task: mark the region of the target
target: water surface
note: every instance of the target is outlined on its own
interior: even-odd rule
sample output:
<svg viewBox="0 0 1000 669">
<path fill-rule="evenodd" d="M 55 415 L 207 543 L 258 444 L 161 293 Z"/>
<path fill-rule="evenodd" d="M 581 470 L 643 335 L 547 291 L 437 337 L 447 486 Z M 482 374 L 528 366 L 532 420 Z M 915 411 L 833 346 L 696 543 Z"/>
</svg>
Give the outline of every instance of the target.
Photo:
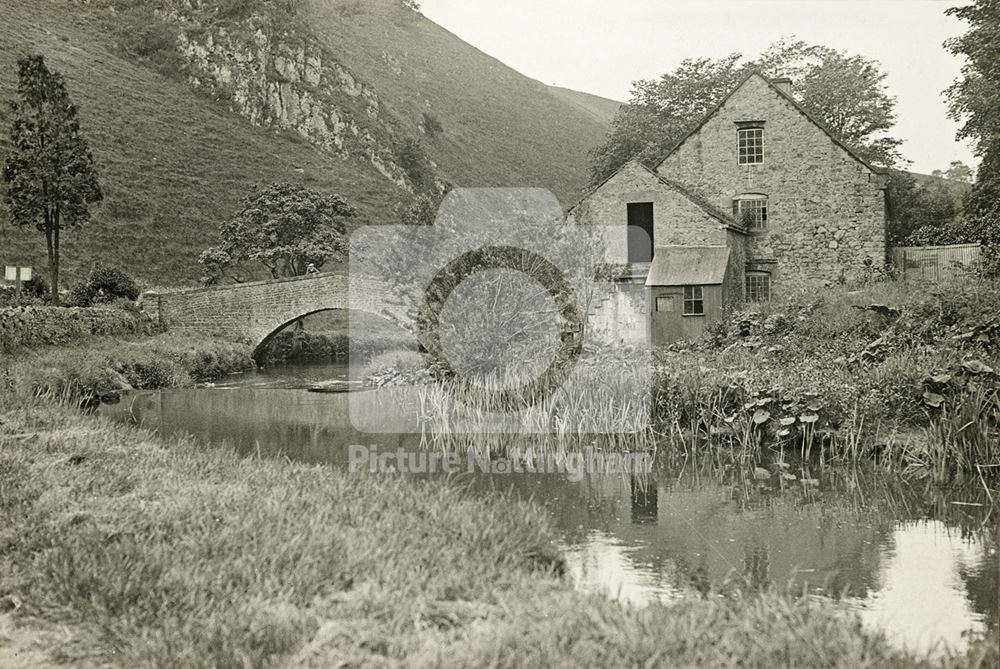
<svg viewBox="0 0 1000 669">
<path fill-rule="evenodd" d="M 887 475 L 832 469 L 797 471 L 798 477 L 818 480 L 818 485 L 799 481 L 757 481 L 741 472 L 687 462 L 660 463 L 645 477 L 616 474 L 515 473 L 493 474 L 476 470 L 466 475 L 473 489 L 487 495 L 501 489 L 539 502 L 548 510 L 561 537 L 571 573 L 579 587 L 637 604 L 696 595 L 710 587 L 795 586 L 815 595 L 841 598 L 870 625 L 885 631 L 896 644 L 916 649 L 965 648 L 968 633 L 981 633 L 1000 618 L 1000 561 L 995 525 L 987 524 L 982 490 L 972 485 L 947 491 L 922 482 L 886 481 Z M 347 366 L 315 365 L 277 368 L 224 380 L 210 387 L 159 393 L 137 393 L 104 411 L 167 434 L 188 433 L 208 444 L 228 444 L 244 453 L 347 467 L 349 446 L 359 444 L 386 449 L 421 450 L 419 434 L 380 435 L 359 433 L 352 428 L 345 394 L 316 394 L 304 389 L 313 383 L 348 378 Z M 351 401 L 370 402 L 373 412 L 386 412 L 381 391 L 352 394 Z"/>
</svg>

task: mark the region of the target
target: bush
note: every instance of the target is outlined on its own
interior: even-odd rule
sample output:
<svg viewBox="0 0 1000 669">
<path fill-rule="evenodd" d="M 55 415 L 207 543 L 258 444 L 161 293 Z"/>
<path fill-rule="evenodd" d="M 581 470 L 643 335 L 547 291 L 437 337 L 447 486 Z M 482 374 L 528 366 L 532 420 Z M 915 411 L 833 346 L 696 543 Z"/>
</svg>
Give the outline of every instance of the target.
<svg viewBox="0 0 1000 669">
<path fill-rule="evenodd" d="M 98 303 L 104 303 L 113 301 L 117 299 L 124 299 L 133 302 L 139 297 L 140 291 L 138 286 L 128 274 L 118 268 L 97 264 L 91 271 L 86 280 L 71 291 L 70 302 L 73 306 L 88 307 Z"/>
</svg>

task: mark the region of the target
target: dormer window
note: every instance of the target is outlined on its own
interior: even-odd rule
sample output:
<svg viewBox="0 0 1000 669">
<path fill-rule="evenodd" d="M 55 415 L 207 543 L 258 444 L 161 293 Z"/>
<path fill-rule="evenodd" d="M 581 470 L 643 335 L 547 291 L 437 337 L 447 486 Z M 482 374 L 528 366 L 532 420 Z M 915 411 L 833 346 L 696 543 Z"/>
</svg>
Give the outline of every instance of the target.
<svg viewBox="0 0 1000 669">
<path fill-rule="evenodd" d="M 736 220 L 750 230 L 766 230 L 768 226 L 768 196 L 760 193 L 740 194 L 734 198 L 733 214 Z"/>
<path fill-rule="evenodd" d="M 761 164 L 763 160 L 763 122 L 742 122 L 737 124 L 738 146 L 738 164 L 743 165 Z"/>
</svg>

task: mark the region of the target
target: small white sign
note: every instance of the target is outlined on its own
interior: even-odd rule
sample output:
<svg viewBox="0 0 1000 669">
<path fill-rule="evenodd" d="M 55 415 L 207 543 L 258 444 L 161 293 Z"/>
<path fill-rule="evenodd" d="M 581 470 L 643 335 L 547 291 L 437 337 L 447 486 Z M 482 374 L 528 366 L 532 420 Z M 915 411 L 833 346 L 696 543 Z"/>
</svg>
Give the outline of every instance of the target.
<svg viewBox="0 0 1000 669">
<path fill-rule="evenodd" d="M 20 271 L 20 275 L 21 281 L 26 282 L 32 279 L 32 267 L 21 267 Z"/>
<path fill-rule="evenodd" d="M 9 282 L 14 282 L 17 278 L 17 267 L 5 266 L 5 280 Z"/>
</svg>

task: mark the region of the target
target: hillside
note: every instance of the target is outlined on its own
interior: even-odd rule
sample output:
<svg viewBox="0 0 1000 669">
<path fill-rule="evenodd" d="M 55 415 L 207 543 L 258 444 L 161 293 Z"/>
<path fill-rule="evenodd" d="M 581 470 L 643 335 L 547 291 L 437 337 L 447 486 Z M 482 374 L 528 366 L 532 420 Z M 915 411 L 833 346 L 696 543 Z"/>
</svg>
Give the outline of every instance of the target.
<svg viewBox="0 0 1000 669">
<path fill-rule="evenodd" d="M 624 103 L 599 96 L 562 87 L 550 86 L 550 90 L 554 95 L 575 106 L 583 111 L 605 126 L 609 127 L 618 111 Z"/>
<path fill-rule="evenodd" d="M 428 151 L 447 179 L 462 186 L 542 186 L 552 190 L 566 207 L 576 201 L 589 176 L 587 152 L 603 140 L 609 124 L 607 104 L 617 104 L 592 96 L 558 92 L 507 67 L 421 15 L 404 8 L 398 0 L 307 0 L 311 24 L 324 43 L 334 45 L 338 58 L 376 88 L 406 129 L 423 137 Z M 431 138 L 422 129 L 425 113 L 441 121 L 442 131 Z"/>
<path fill-rule="evenodd" d="M 192 284 L 201 274 L 196 255 L 214 240 L 218 223 L 230 216 L 251 185 L 277 180 L 297 182 L 346 196 L 360 208 L 359 223 L 391 223 L 393 207 L 427 184 L 413 180 L 399 147 L 416 137 L 432 163 L 425 164 L 436 180 L 464 186 L 547 186 L 568 203 L 587 181 L 587 151 L 605 135 L 600 98 L 559 93 L 504 66 L 425 18 L 389 0 L 275 3 L 265 0 L 250 3 L 106 0 L 8 0 L 0 33 L 0 161 L 7 150 L 8 104 L 14 92 L 17 55 L 41 52 L 51 67 L 61 72 L 80 111 L 83 130 L 92 146 L 106 196 L 85 231 L 64 235 L 64 275 L 70 283 L 97 260 L 123 266 L 149 285 Z M 46 265 L 41 234 L 0 227 L 0 264 Z M 278 6 L 295 6 L 300 20 L 285 25 L 275 18 Z M 170 8 L 171 23 L 153 18 L 152 7 Z M 424 128 L 429 117 L 440 123 L 440 132 Z"/>
<path fill-rule="evenodd" d="M 121 56 L 96 18 L 78 10 L 72 19 L 66 17 L 66 3 L 43 0 L 7 0 L 0 29 L 0 157 L 7 152 L 10 115 L 7 103 L 14 94 L 17 55 L 31 51 L 44 54 L 50 66 L 61 72 L 80 111 L 82 130 L 92 145 L 106 200 L 94 210 L 94 219 L 84 230 L 64 235 L 65 277 L 71 281 L 97 260 L 124 266 L 150 286 L 194 282 L 201 276 L 196 255 L 215 241 L 217 224 L 233 213 L 241 197 L 254 184 L 276 180 L 297 182 L 326 191 L 342 193 L 360 206 L 364 222 L 389 218 L 393 203 L 407 195 L 363 160 L 345 160 L 319 150 L 292 133 L 257 128 L 181 83 Z M 43 237 L 35 231 L 11 229 L 2 211 L 3 226 L 0 230 L 0 263 L 46 267 Z"/>
</svg>

